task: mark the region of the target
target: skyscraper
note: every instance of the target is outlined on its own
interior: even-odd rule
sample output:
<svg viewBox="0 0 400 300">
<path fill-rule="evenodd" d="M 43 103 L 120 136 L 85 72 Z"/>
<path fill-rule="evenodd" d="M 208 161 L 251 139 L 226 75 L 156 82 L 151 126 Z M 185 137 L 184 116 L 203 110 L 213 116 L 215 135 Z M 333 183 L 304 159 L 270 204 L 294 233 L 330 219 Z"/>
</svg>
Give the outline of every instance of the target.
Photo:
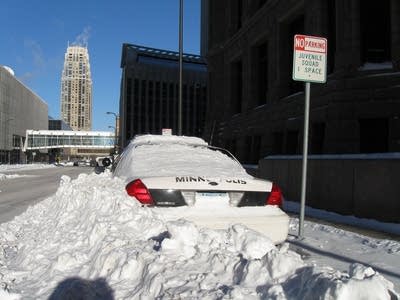
<svg viewBox="0 0 400 300">
<path fill-rule="evenodd" d="M 61 85 L 61 118 L 74 130 L 91 131 L 92 113 L 92 84 L 88 51 L 86 47 L 78 46 L 68 46 L 65 56 L 64 66 L 62 74 Z"/>
<path fill-rule="evenodd" d="M 136 134 L 161 134 L 164 129 L 171 129 L 173 134 L 178 134 L 179 104 L 179 53 L 172 51 L 124 43 L 123 46 L 121 64 L 122 72 L 119 122 L 120 128 L 120 146 L 125 147 Z M 207 66 L 205 61 L 201 56 L 185 53 L 183 57 L 182 104 L 182 135 L 202 136 L 205 118 L 207 102 Z"/>
</svg>

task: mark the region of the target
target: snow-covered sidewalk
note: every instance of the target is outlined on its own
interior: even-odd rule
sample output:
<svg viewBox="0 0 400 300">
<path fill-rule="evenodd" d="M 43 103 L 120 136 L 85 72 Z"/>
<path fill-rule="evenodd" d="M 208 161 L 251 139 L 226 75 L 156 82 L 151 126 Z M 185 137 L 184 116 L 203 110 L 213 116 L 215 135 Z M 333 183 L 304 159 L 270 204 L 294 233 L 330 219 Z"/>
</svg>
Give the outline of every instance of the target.
<svg viewBox="0 0 400 300">
<path fill-rule="evenodd" d="M 329 226 L 306 222 L 305 240 L 298 242 L 308 247 L 354 259 L 355 263 L 344 265 L 335 264 L 336 260 L 324 260 L 322 256 L 314 256 L 312 251 L 305 251 L 312 256 L 302 258 L 301 251 L 295 252 L 296 240 L 289 237 L 289 242 L 277 247 L 265 236 L 238 224 L 232 226 L 226 230 L 217 231 L 198 227 L 193 223 L 183 220 L 167 221 L 152 209 L 139 206 L 137 202 L 125 194 L 123 182 L 105 173 L 100 175 L 80 175 L 75 181 L 63 176 L 60 187 L 55 195 L 30 208 L 12 221 L 0 225 L 0 286 L 9 292 L 0 292 L 0 299 L 45 299 L 62 295 L 85 295 L 89 298 L 116 299 L 328 299 L 398 299 L 398 291 L 380 270 L 393 272 L 400 269 L 400 243 L 393 241 L 381 241 L 336 229 Z M 291 221 L 291 231 L 297 232 L 297 219 Z M 358 262 L 371 262 L 379 269 L 375 269 Z"/>
</svg>

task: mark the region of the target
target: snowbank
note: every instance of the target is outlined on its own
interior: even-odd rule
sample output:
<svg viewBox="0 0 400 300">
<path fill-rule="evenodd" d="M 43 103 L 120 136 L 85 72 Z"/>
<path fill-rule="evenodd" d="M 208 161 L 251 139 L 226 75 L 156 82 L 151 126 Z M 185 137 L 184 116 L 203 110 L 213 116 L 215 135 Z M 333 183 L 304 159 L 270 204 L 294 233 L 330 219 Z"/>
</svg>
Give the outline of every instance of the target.
<svg viewBox="0 0 400 300">
<path fill-rule="evenodd" d="M 266 237 L 239 224 L 224 230 L 217 231 L 199 227 L 185 220 L 165 221 L 162 215 L 149 208 L 142 207 L 125 194 L 123 181 L 107 173 L 100 175 L 81 175 L 72 182 L 69 177 L 64 176 L 55 195 L 30 208 L 12 221 L 0 225 L 0 287 L 7 291 L 0 292 L 0 298 L 17 299 L 17 294 L 23 299 L 57 299 L 62 296 L 73 298 L 77 295 L 93 299 L 156 299 L 311 299 L 388 299 L 396 297 L 392 284 L 373 269 L 354 263 L 347 273 L 324 267 L 320 267 L 305 263 L 299 254 L 289 250 L 288 243 L 276 248 Z"/>
<path fill-rule="evenodd" d="M 19 164 L 11 165 L 7 164 L 1 165 L 0 163 L 0 171 L 4 172 L 5 171 L 27 170 L 50 168 L 55 167 L 54 165 L 50 164 Z"/>
<path fill-rule="evenodd" d="M 4 174 L 0 173 L 0 181 L 8 179 L 12 179 L 22 177 L 32 177 L 31 175 L 27 175 L 11 174 Z"/>
</svg>

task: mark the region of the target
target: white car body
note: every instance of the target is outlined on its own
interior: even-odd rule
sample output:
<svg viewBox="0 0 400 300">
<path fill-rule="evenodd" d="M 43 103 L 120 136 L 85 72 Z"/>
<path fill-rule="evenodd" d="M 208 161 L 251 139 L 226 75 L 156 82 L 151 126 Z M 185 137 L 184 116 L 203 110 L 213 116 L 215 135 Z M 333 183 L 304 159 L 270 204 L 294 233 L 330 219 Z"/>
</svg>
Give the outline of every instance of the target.
<svg viewBox="0 0 400 300">
<path fill-rule="evenodd" d="M 187 137 L 144 135 L 136 138 L 132 141 L 120 156 L 114 169 L 114 176 L 121 177 L 126 181 L 128 194 L 134 189 L 139 190 L 147 200 L 150 196 L 155 211 L 159 212 L 168 220 L 183 218 L 190 220 L 201 226 L 217 229 L 225 229 L 231 225 L 239 223 L 266 235 L 275 243 L 282 243 L 287 237 L 289 225 L 289 217 L 276 205 L 266 205 L 267 200 L 273 193 L 273 183 L 269 181 L 252 177 L 245 170 L 235 159 L 228 156 L 215 149 L 209 148 L 206 142 L 199 138 Z M 134 194 L 137 199 L 143 203 L 138 195 Z"/>
</svg>

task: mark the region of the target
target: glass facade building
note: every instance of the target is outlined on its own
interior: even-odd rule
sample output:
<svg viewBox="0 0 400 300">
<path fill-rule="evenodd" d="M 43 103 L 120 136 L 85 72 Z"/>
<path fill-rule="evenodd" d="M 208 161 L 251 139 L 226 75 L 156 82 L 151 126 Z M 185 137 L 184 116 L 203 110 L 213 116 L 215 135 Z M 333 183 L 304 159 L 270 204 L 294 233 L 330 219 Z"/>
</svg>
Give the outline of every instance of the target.
<svg viewBox="0 0 400 300">
<path fill-rule="evenodd" d="M 179 53 L 172 51 L 157 49 L 129 44 L 123 44 L 121 65 L 122 71 L 120 102 L 120 146 L 125 147 L 136 134 L 161 134 L 163 128 L 171 129 L 173 134 L 178 134 L 179 104 Z M 182 135 L 202 136 L 204 127 L 207 99 L 207 69 L 205 61 L 200 55 L 183 54 L 182 105 Z"/>
</svg>

